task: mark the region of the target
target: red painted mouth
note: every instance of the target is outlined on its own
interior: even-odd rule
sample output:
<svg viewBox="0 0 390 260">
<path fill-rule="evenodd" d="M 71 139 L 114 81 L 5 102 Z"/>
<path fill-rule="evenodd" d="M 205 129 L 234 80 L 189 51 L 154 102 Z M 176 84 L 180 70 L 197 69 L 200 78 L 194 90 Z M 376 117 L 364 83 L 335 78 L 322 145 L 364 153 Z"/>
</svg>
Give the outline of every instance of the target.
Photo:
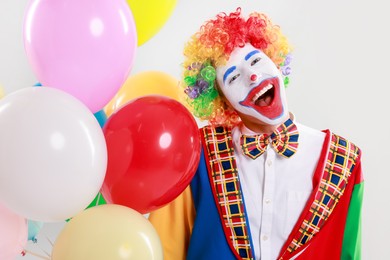
<svg viewBox="0 0 390 260">
<path fill-rule="evenodd" d="M 283 112 L 283 106 L 280 95 L 280 90 L 279 79 L 276 77 L 270 78 L 262 81 L 258 86 L 253 88 L 248 94 L 244 100 L 240 102 L 240 104 L 247 107 L 251 107 L 264 116 L 270 119 L 274 119 L 280 116 Z"/>
</svg>

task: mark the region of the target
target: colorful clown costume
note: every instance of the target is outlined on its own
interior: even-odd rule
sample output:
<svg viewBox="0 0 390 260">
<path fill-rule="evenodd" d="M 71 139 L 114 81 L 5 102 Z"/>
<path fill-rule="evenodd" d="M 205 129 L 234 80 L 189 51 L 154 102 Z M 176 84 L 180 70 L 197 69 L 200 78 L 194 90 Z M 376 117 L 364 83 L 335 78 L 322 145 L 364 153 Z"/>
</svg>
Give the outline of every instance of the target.
<svg viewBox="0 0 390 260">
<path fill-rule="evenodd" d="M 183 194 L 170 204 L 150 214 L 150 220 L 158 232 L 163 243 L 165 259 L 169 260 L 184 259 L 324 259 L 360 259 L 360 229 L 363 182 L 361 167 L 361 150 L 351 142 L 327 130 L 318 133 L 322 134 L 322 144 L 315 149 L 319 153 L 312 158 L 319 157 L 314 161 L 306 156 L 308 162 L 297 168 L 291 167 L 288 163 L 287 172 L 294 178 L 299 178 L 295 185 L 300 186 L 299 171 L 308 168 L 311 175 L 310 191 L 299 207 L 298 215 L 286 217 L 292 226 L 285 225 L 286 234 L 276 227 L 282 226 L 278 221 L 283 203 L 275 205 L 274 213 L 270 214 L 267 210 L 270 200 L 265 195 L 268 190 L 266 180 L 263 184 L 263 197 L 255 197 L 259 204 L 263 204 L 261 215 L 254 218 L 253 208 L 250 204 L 253 199 L 246 189 L 250 183 L 259 181 L 249 178 L 249 184 L 245 182 L 245 178 L 240 171 L 244 169 L 240 164 L 243 159 L 239 159 L 242 152 L 235 144 L 237 128 L 207 126 L 199 130 L 202 137 L 203 150 L 197 173 L 192 181 L 190 189 L 186 189 Z M 297 146 L 296 161 L 311 142 L 305 142 L 306 137 L 316 133 L 304 126 L 297 124 L 301 136 Z M 275 163 L 279 161 L 289 160 L 278 153 Z M 273 226 L 272 230 L 266 226 L 268 218 Z M 267 145 L 268 153 L 272 150 L 271 145 Z M 260 155 L 253 162 L 260 159 L 266 155 Z M 279 175 L 278 170 L 270 175 Z M 302 184 L 305 188 L 309 184 Z M 286 190 L 280 192 L 285 195 Z M 278 202 L 272 197 L 273 201 Z"/>
</svg>

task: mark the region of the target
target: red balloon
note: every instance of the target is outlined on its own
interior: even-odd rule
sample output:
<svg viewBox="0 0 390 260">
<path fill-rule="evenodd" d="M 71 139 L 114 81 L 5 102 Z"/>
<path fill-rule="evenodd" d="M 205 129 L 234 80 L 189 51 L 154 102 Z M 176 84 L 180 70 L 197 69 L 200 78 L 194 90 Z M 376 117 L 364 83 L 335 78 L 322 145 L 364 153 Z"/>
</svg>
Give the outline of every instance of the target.
<svg viewBox="0 0 390 260">
<path fill-rule="evenodd" d="M 178 196 L 189 184 L 196 171 L 200 157 L 200 138 L 197 125 L 192 115 L 183 105 L 176 101 L 167 97 L 153 95 L 141 97 L 130 102 L 110 116 L 103 129 L 107 143 L 108 155 L 108 167 L 104 183 L 102 187 L 102 193 L 107 202 L 127 206 L 136 210 L 143 214 L 164 206 Z"/>
</svg>

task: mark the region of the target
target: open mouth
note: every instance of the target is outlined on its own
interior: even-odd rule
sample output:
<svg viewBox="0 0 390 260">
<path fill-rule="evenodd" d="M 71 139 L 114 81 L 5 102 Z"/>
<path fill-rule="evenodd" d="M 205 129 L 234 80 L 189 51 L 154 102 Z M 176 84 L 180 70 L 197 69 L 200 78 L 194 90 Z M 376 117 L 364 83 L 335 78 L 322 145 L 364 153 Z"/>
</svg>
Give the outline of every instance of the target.
<svg viewBox="0 0 390 260">
<path fill-rule="evenodd" d="M 256 87 L 252 88 L 244 100 L 240 102 L 241 105 L 252 108 L 261 114 L 271 119 L 277 118 L 279 116 L 283 113 L 283 105 L 280 96 L 280 90 L 279 79 L 276 77 L 273 78 L 265 79 Z"/>
<path fill-rule="evenodd" d="M 263 107 L 271 105 L 273 100 L 274 100 L 275 91 L 275 87 L 273 85 L 269 84 L 259 92 L 253 97 L 252 102 L 257 106 Z"/>
</svg>

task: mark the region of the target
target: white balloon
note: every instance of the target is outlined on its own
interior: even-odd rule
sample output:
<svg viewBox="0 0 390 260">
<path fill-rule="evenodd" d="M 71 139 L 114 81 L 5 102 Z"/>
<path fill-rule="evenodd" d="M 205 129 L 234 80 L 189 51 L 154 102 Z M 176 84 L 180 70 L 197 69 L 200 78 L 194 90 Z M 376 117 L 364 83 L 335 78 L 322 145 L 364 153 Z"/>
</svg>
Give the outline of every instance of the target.
<svg viewBox="0 0 390 260">
<path fill-rule="evenodd" d="M 105 175 L 107 164 L 107 151 L 104 136 L 99 124 L 87 107 L 74 97 L 57 89 L 41 87 L 35 88 L 31 87 L 19 90 L 7 96 L 0 100 L 0 199 L 11 209 L 20 215 L 33 220 L 47 222 L 62 221 L 75 215 L 88 206 L 100 189 Z"/>
<path fill-rule="evenodd" d="M 0 49 L 0 83 L 4 88 L 4 93 L 9 93 L 33 85 L 38 82 L 29 63 L 23 44 L 23 23 L 25 10 L 29 1 L 25 0 L 18 1 L 10 0 L 0 0 L 0 30 L 1 34 Z"/>
</svg>

